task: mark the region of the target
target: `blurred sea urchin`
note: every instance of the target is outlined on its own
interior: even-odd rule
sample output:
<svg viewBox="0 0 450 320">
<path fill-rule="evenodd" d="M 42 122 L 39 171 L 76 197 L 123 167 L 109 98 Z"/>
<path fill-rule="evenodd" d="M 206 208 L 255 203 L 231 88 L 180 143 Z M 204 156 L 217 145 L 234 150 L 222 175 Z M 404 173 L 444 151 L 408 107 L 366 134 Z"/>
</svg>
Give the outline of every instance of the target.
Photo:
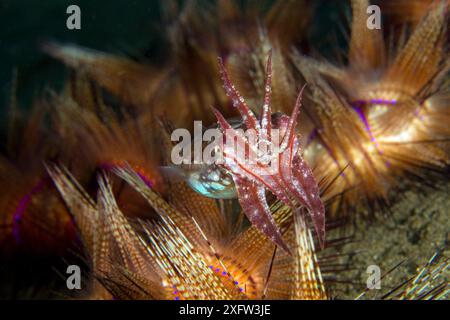
<svg viewBox="0 0 450 320">
<path fill-rule="evenodd" d="M 42 51 L 67 65 L 71 71 L 61 91 L 47 90 L 33 105 L 32 112 L 23 115 L 16 101 L 18 77 L 14 77 L 7 134 L 0 163 L 0 219 L 1 223 L 0 248 L 5 261 L 17 259 L 19 254 L 64 256 L 73 251 L 89 266 L 89 288 L 83 297 L 133 299 L 319 299 L 340 297 L 343 282 L 359 288 L 351 292 L 363 292 L 360 285 L 346 281 L 346 271 L 354 267 L 346 256 L 358 256 L 358 242 L 346 246 L 352 229 L 360 233 L 380 225 L 379 213 L 391 212 L 405 191 L 432 192 L 448 182 L 449 165 L 450 111 L 448 39 L 448 1 L 378 1 L 385 18 L 382 29 L 369 29 L 366 23 L 369 0 L 352 0 L 347 48 L 343 50 L 338 40 L 327 44 L 337 51 L 348 52 L 334 56 L 321 52 L 321 45 L 312 35 L 320 11 L 330 5 L 319 1 L 189 1 L 161 1 L 162 33 L 168 54 L 160 63 L 142 62 L 134 58 L 106 53 L 72 44 L 47 41 L 41 44 Z M 260 141 L 271 140 L 270 130 L 282 128 L 285 140 L 280 156 L 286 157 L 274 175 L 261 177 L 261 167 L 207 166 L 173 166 L 170 156 L 173 145 L 170 135 L 175 127 L 195 132 L 194 121 L 201 121 L 205 128 L 217 126 L 215 114 L 221 127 L 256 129 Z M 418 276 L 402 283 L 390 283 L 381 299 L 446 299 L 448 294 L 448 259 L 434 256 Z M 425 259 L 436 250 L 445 256 L 448 240 L 419 257 Z M 302 96 L 297 93 L 306 85 Z M 371 296 L 364 292 L 358 298 Z"/>
</svg>

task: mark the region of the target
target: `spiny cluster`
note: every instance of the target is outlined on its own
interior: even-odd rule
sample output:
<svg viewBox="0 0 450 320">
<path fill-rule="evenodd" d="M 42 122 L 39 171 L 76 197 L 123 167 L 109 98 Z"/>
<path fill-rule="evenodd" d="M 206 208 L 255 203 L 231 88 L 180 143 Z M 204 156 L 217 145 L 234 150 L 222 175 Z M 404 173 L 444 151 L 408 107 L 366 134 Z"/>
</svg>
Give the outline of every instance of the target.
<svg viewBox="0 0 450 320">
<path fill-rule="evenodd" d="M 103 294 L 106 290 L 117 298 L 150 299 L 276 299 L 325 299 L 326 295 L 314 247 L 313 237 L 301 216 L 293 218 L 290 209 L 279 204 L 273 207 L 274 218 L 283 229 L 284 236 L 292 254 L 276 249 L 275 245 L 254 227 L 244 228 L 230 224 L 230 212 L 222 212 L 213 200 L 199 196 L 182 181 L 170 186 L 177 195 L 176 202 L 168 203 L 156 193 L 130 168 L 113 170 L 116 174 L 138 191 L 158 214 L 158 219 L 149 222 L 139 221 L 139 225 L 133 227 L 121 211 L 113 195 L 110 179 L 104 174 L 98 177 L 99 189 L 96 203 L 82 190 L 71 175 L 63 169 L 53 166 L 48 170 L 80 227 L 88 252 L 92 258 L 94 273 L 100 284 L 94 294 Z M 215 221 L 213 225 L 206 223 L 205 216 Z"/>
<path fill-rule="evenodd" d="M 325 174 L 345 169 L 342 178 L 334 187 L 349 191 L 344 198 L 349 206 L 354 207 L 356 199 L 362 192 L 373 206 L 389 202 L 392 191 L 405 179 L 427 181 L 437 172 L 446 173 L 450 159 L 448 144 L 449 128 L 439 120 L 449 121 L 449 101 L 447 76 L 449 64 L 446 43 L 448 8 L 444 3 L 435 7 L 427 13 L 409 37 L 403 34 L 397 38 L 397 45 L 388 44 L 381 30 L 369 30 L 362 21 L 366 18 L 365 9 L 368 1 L 353 1 L 353 17 L 347 65 L 338 67 L 327 62 L 320 62 L 298 54 L 294 55 L 294 63 L 310 85 L 312 101 L 317 105 L 310 110 L 315 125 L 314 134 L 306 151 L 308 159 L 317 165 L 317 169 Z"/>
<path fill-rule="evenodd" d="M 447 39 L 448 1 L 420 2 L 421 14 L 414 14 L 412 31 L 369 30 L 366 26 L 367 0 L 351 0 L 353 14 L 346 63 L 340 66 L 304 55 L 299 44 L 304 37 L 310 16 L 297 16 L 312 10 L 304 1 L 277 1 L 264 13 L 250 5 L 243 11 L 232 1 L 218 1 L 216 11 L 196 7 L 194 0 L 179 11 L 164 5 L 172 53 L 164 66 L 154 66 L 72 45 L 45 44 L 42 49 L 75 70 L 61 94 L 52 93 L 37 103 L 31 116 L 20 126 L 14 99 L 11 104 L 12 116 L 6 156 L 0 160 L 2 233 L 0 237 L 2 248 L 35 248 L 61 252 L 76 238 L 75 224 L 92 259 L 98 297 L 173 299 L 196 298 L 226 299 L 255 298 L 328 298 L 316 256 L 313 236 L 303 215 L 292 214 L 291 208 L 275 203 L 270 195 L 260 191 L 268 200 L 266 215 L 271 215 L 290 254 L 275 249 L 275 245 L 252 225 L 246 230 L 242 211 L 229 201 L 208 199 L 194 192 L 184 183 L 164 176 L 157 166 L 167 164 L 167 153 L 173 145 L 162 137 L 170 126 L 190 128 L 194 119 L 214 124 L 213 104 L 223 117 L 219 117 L 222 126 L 234 115 L 233 102 L 223 91 L 216 59 L 222 55 L 224 67 L 250 106 L 267 105 L 263 110 L 267 125 L 269 112 L 266 93 L 271 92 L 271 110 L 292 115 L 298 88 L 307 83 L 298 135 L 292 135 L 302 148 L 295 153 L 311 167 L 316 181 L 330 181 L 321 193 L 332 204 L 327 213 L 349 215 L 357 211 L 387 204 L 402 182 L 417 181 L 432 185 L 448 171 L 450 128 Z M 271 89 L 267 91 L 265 60 L 270 49 L 272 53 Z M 117 112 L 103 101 L 103 90 L 114 96 L 120 105 Z M 77 177 L 76 181 L 63 167 L 50 165 L 48 171 L 42 163 L 62 162 Z M 403 297 L 421 297 L 421 290 L 410 289 Z M 419 5 L 398 1 L 403 9 Z M 130 223 L 129 216 L 142 218 L 138 224 Z M 393 7 L 386 5 L 394 17 L 401 18 Z M 52 181 L 65 201 L 59 198 Z"/>
</svg>

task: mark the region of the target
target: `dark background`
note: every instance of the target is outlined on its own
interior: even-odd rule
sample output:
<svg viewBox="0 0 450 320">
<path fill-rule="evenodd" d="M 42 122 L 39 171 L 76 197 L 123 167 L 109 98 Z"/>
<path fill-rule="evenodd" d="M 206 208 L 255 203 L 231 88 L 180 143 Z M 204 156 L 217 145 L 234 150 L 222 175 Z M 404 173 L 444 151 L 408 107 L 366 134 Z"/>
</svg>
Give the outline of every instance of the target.
<svg viewBox="0 0 450 320">
<path fill-rule="evenodd" d="M 5 124 L 5 110 L 10 98 L 12 74 L 15 67 L 18 73 L 18 81 L 17 94 L 20 108 L 28 108 L 33 98 L 40 95 L 45 87 L 57 89 L 62 86 L 65 74 L 65 68 L 61 63 L 41 53 L 39 49 L 40 41 L 49 39 L 64 42 L 74 43 L 91 48 L 130 56 L 137 59 L 144 59 L 158 63 L 165 55 L 167 48 L 166 37 L 160 9 L 160 1 L 155 0 L 6 0 L 0 0 L 0 127 Z M 319 47 L 325 45 L 337 34 L 339 39 L 342 34 L 341 30 L 336 28 L 336 23 L 345 25 L 344 16 L 348 16 L 348 1 L 324 0 L 315 0 L 310 3 L 317 7 L 309 36 L 312 43 Z M 72 4 L 78 5 L 81 10 L 81 30 L 67 30 L 66 25 L 67 14 L 65 9 Z M 200 4 L 209 0 L 197 0 Z"/>
<path fill-rule="evenodd" d="M 54 0 L 0 0 L 0 114 L 4 124 L 5 107 L 8 103 L 11 90 L 11 81 L 14 68 L 18 70 L 18 83 L 17 92 L 20 106 L 25 108 L 30 105 L 33 97 L 40 94 L 45 87 L 60 88 L 63 82 L 65 70 L 62 64 L 42 54 L 39 49 L 39 41 L 50 39 L 62 42 L 69 42 L 100 50 L 131 55 L 143 55 L 153 47 L 157 46 L 155 42 L 161 35 L 160 30 L 160 21 L 158 1 L 136 0 L 132 1 Z M 81 7 L 81 30 L 68 30 L 66 26 L 66 8 L 73 3 Z"/>
</svg>

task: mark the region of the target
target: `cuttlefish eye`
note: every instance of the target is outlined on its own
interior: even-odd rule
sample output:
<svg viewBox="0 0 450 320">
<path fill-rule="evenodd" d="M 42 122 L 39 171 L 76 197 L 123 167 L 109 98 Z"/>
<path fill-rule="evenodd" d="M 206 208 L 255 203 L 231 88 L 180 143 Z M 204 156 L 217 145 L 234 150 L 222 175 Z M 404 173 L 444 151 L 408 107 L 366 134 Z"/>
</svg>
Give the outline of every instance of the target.
<svg viewBox="0 0 450 320">
<path fill-rule="evenodd" d="M 214 164 L 209 165 L 202 165 L 190 172 L 187 176 L 187 182 L 193 190 L 207 197 L 219 199 L 231 199 L 237 197 L 236 190 L 231 176 L 226 169 L 219 167 Z"/>
<path fill-rule="evenodd" d="M 187 178 L 187 182 L 193 190 L 207 197 L 218 199 L 232 199 L 237 197 L 237 194 L 232 176 L 229 171 L 222 166 L 220 166 L 213 164 L 204 164 L 200 165 L 192 166 L 189 169 L 189 173 L 186 174 Z M 279 111 L 271 115 L 272 123 L 274 128 L 280 129 L 280 134 L 284 134 L 284 133 L 289 121 L 289 117 Z M 233 129 L 246 129 L 242 119 L 232 118 L 228 120 Z M 218 145 L 213 151 L 215 153 L 221 151 Z M 211 128 L 218 128 L 218 124 L 208 127 Z"/>
</svg>

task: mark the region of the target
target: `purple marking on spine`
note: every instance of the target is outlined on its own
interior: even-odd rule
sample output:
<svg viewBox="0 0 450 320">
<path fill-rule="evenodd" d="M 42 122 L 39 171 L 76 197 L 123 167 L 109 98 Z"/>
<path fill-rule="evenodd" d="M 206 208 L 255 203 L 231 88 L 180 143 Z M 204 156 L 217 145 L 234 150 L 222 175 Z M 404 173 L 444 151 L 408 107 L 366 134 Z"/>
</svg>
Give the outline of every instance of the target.
<svg viewBox="0 0 450 320">
<path fill-rule="evenodd" d="M 172 292 L 175 296 L 174 299 L 176 300 L 180 300 L 180 297 L 176 295 L 180 294 L 179 293 L 179 291 L 177 289 L 176 285 L 172 285 L 172 288 L 175 290 Z"/>
<path fill-rule="evenodd" d="M 40 179 L 33 187 L 25 196 L 21 198 L 15 210 L 13 217 L 13 228 L 12 233 L 16 243 L 20 243 L 20 233 L 19 228 L 21 220 L 22 222 L 23 215 L 28 206 L 31 201 L 33 196 L 37 193 L 42 190 L 46 183 L 46 179 Z"/>
<path fill-rule="evenodd" d="M 375 139 L 372 133 L 370 125 L 364 113 L 361 108 L 357 106 L 353 106 L 353 108 L 357 113 L 360 118 L 363 122 L 369 134 L 372 141 Z"/>
<path fill-rule="evenodd" d="M 238 287 L 239 283 L 238 281 L 234 280 L 232 275 L 231 274 L 229 278 L 233 283 L 233 284 L 237 286 L 240 291 L 243 292 L 243 289 Z M 226 276 L 227 274 L 224 270 L 222 273 L 223 276 Z M 220 268 L 216 268 L 215 271 L 218 272 L 220 271 Z M 211 265 L 208 267 L 213 270 L 213 266 Z"/>
<path fill-rule="evenodd" d="M 375 138 L 373 134 L 369 123 L 364 113 L 360 107 L 356 106 L 353 105 L 353 108 L 357 113 L 360 118 L 364 124 L 368 133 L 369 133 L 370 138 L 371 142 L 373 142 L 375 146 L 375 147 L 380 155 L 382 154 L 382 152 L 379 148 L 379 145 Z"/>
<path fill-rule="evenodd" d="M 152 188 L 153 184 L 154 183 L 143 174 L 139 172 L 137 172 L 138 175 L 144 182 L 149 188 Z"/>
<path fill-rule="evenodd" d="M 417 116 L 421 122 L 422 121 L 424 120 L 424 116 L 420 114 L 420 108 L 419 108 L 415 110 L 415 116 Z"/>
<path fill-rule="evenodd" d="M 352 106 L 355 107 L 360 107 L 364 106 L 368 104 L 380 104 L 387 105 L 391 104 L 394 105 L 397 103 L 396 99 L 389 100 L 379 99 L 371 99 L 371 100 L 364 101 L 366 100 L 357 100 L 352 103 Z"/>
<path fill-rule="evenodd" d="M 316 136 L 318 132 L 317 128 L 314 128 L 309 134 L 307 140 L 305 144 L 305 148 L 309 146 L 309 145 Z"/>
<path fill-rule="evenodd" d="M 379 144 L 376 140 L 371 130 L 370 124 L 369 124 L 367 119 L 361 108 L 355 105 L 353 105 L 354 110 L 357 112 L 360 118 L 363 122 L 370 136 L 372 142 L 374 142 L 375 146 L 375 147 L 380 155 L 384 154 L 383 153 L 379 148 Z M 388 159 L 385 164 L 387 168 L 391 166 L 391 163 Z M 390 101 L 392 104 L 396 104 L 397 101 L 394 99 Z M 389 103 L 389 101 L 385 101 L 388 103 Z"/>
</svg>

